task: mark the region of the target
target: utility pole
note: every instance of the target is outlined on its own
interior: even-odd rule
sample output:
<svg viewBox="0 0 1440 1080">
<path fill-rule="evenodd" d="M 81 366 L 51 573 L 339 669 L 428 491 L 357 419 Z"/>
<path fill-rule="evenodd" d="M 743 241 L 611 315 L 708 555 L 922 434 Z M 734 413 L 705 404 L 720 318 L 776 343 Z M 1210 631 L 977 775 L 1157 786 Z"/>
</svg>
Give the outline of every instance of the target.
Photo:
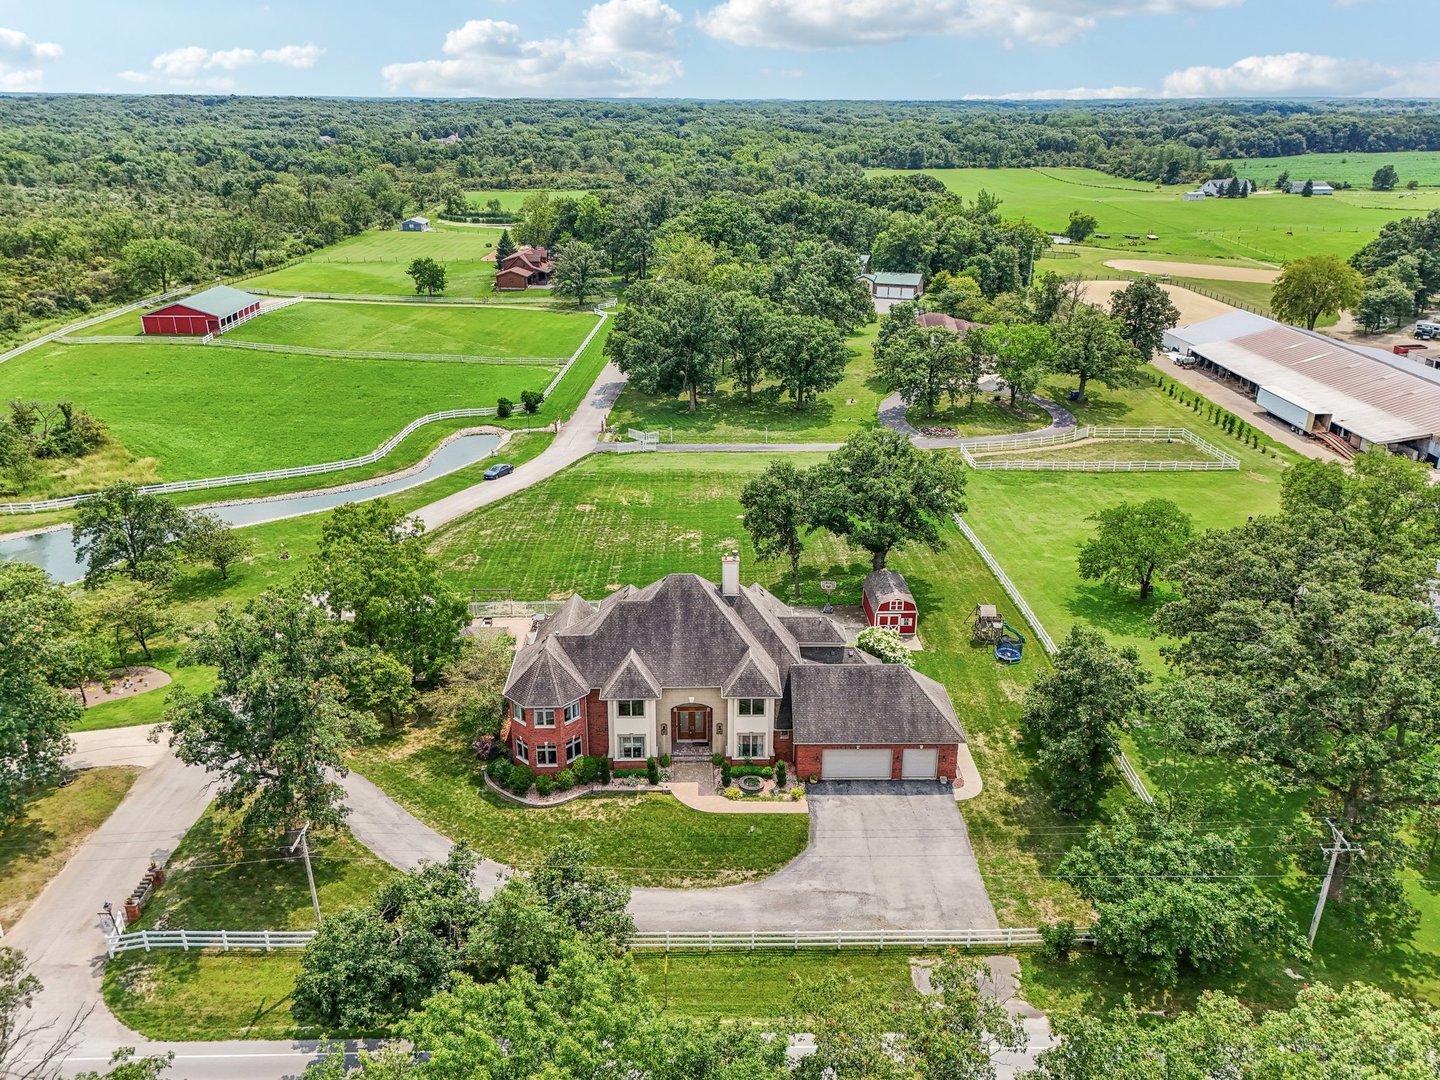
<svg viewBox="0 0 1440 1080">
<path fill-rule="evenodd" d="M 1330 856 L 1327 872 L 1323 881 L 1310 927 L 1308 937 L 1309 945 L 1313 945 L 1334 875 L 1338 858 L 1341 853 L 1363 855 L 1363 849 L 1350 843 L 1332 820 L 1327 818 L 1326 823 L 1332 833 L 1332 840 L 1329 846 L 1322 844 L 1321 851 Z"/>
<path fill-rule="evenodd" d="M 307 839 L 308 827 L 308 822 L 301 830 L 299 835 L 289 850 L 292 855 L 299 846 L 304 861 L 317 927 L 321 925 L 321 913 L 313 873 Z"/>
</svg>

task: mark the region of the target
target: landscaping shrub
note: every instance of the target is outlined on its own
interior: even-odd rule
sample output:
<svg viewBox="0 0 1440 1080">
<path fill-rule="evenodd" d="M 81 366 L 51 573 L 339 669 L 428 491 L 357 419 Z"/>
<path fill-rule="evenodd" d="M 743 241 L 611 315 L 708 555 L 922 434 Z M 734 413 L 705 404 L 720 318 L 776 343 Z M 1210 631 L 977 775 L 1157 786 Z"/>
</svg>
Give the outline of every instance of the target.
<svg viewBox="0 0 1440 1080">
<path fill-rule="evenodd" d="M 478 761 L 485 763 L 495 759 L 505 752 L 506 744 L 499 740 L 495 735 L 483 734 L 474 740 L 472 747 Z"/>
<path fill-rule="evenodd" d="M 645 771 L 649 784 L 659 784 L 660 780 L 660 772 L 659 765 L 656 758 L 652 756 L 647 758 Z"/>
<path fill-rule="evenodd" d="M 497 418 L 502 419 L 508 418 L 512 415 L 513 411 L 514 402 L 505 397 L 500 397 L 497 403 Z"/>
<path fill-rule="evenodd" d="M 631 769 L 614 769 L 613 776 L 617 779 L 644 779 L 648 781 L 649 774 L 647 769 L 643 768 L 633 768 Z"/>
<path fill-rule="evenodd" d="M 668 754 L 662 754 L 659 759 L 659 763 L 662 768 L 669 768 L 672 763 L 672 757 Z"/>
<path fill-rule="evenodd" d="M 772 779 L 776 773 L 771 766 L 758 766 L 748 763 L 743 765 L 730 767 L 730 774 L 735 777 L 746 776 L 756 776 L 766 779 Z"/>
<path fill-rule="evenodd" d="M 582 756 L 570 767 L 576 783 L 589 784 L 595 781 L 600 771 L 600 759 L 593 756 Z"/>
<path fill-rule="evenodd" d="M 890 628 L 872 626 L 864 629 L 857 636 L 857 647 L 889 664 L 899 664 L 909 667 L 914 667 L 913 654 L 906 647 L 899 633 Z"/>
<path fill-rule="evenodd" d="M 557 791 L 565 791 L 569 790 L 575 786 L 577 778 L 575 772 L 570 768 L 563 768 L 555 775 L 554 786 Z"/>
<path fill-rule="evenodd" d="M 725 758 L 724 753 L 717 752 L 712 755 L 712 766 L 719 767 L 724 764 Z"/>
<path fill-rule="evenodd" d="M 1075 947 L 1077 933 L 1075 925 L 1072 920 L 1061 920 L 1053 923 L 1042 923 L 1039 928 L 1042 941 L 1042 953 L 1051 960 L 1066 961 Z"/>
<path fill-rule="evenodd" d="M 534 390 L 526 390 L 521 393 L 521 402 L 524 412 L 532 415 L 537 412 L 544 400 L 544 396 L 543 392 Z"/>
<path fill-rule="evenodd" d="M 797 801 L 804 797 L 804 788 L 800 786 L 790 788 L 789 794 L 792 801 Z"/>
<path fill-rule="evenodd" d="M 522 765 L 512 765 L 507 783 L 509 790 L 517 795 L 524 795 L 528 793 L 534 781 L 534 774 L 528 766 Z"/>
<path fill-rule="evenodd" d="M 502 786 L 508 786 L 513 769 L 513 763 L 508 758 L 495 758 L 488 763 L 486 771 L 490 778 Z"/>
<path fill-rule="evenodd" d="M 724 793 L 725 798 L 732 801 L 738 801 L 744 797 L 743 792 L 737 787 L 727 787 Z"/>
<path fill-rule="evenodd" d="M 612 774 L 610 761 L 608 757 L 601 757 L 599 760 L 599 782 L 602 786 L 611 784 Z"/>
<path fill-rule="evenodd" d="M 727 762 L 722 760 L 720 767 L 721 771 L 721 778 L 722 786 L 728 788 L 732 781 L 733 770 L 731 765 Z"/>
<path fill-rule="evenodd" d="M 774 775 L 776 782 L 777 788 L 783 788 L 786 784 L 787 777 L 786 770 L 786 766 L 783 760 L 777 760 L 774 769 Z"/>
<path fill-rule="evenodd" d="M 555 778 L 552 775 L 544 773 L 536 775 L 534 782 L 536 793 L 542 797 L 549 796 L 554 791 L 556 784 Z"/>
</svg>

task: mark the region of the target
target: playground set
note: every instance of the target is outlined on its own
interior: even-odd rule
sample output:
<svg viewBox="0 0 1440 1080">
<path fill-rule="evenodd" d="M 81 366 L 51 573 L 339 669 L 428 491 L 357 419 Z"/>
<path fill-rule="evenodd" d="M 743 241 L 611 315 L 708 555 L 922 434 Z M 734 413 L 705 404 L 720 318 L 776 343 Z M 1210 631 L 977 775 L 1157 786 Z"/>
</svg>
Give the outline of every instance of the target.
<svg viewBox="0 0 1440 1080">
<path fill-rule="evenodd" d="M 972 642 L 993 645 L 995 658 L 1002 663 L 1015 664 L 1022 659 L 1025 639 L 1021 632 L 1007 624 L 995 605 L 979 604 L 972 614 Z"/>
</svg>

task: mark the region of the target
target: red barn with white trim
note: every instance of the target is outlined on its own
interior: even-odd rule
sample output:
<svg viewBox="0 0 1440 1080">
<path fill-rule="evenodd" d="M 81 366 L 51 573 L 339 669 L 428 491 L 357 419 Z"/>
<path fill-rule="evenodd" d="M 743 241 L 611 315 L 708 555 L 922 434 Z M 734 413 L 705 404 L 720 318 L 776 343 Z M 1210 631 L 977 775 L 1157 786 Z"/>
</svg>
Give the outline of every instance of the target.
<svg viewBox="0 0 1440 1080">
<path fill-rule="evenodd" d="M 905 637 L 913 636 L 916 632 L 918 617 L 918 608 L 903 576 L 887 568 L 871 572 L 866 578 L 863 587 L 863 608 L 870 625 L 893 629 Z"/>
<path fill-rule="evenodd" d="M 259 297 L 222 284 L 142 315 L 142 326 L 144 334 L 173 335 L 193 335 L 220 334 L 257 313 L 261 302 Z"/>
</svg>

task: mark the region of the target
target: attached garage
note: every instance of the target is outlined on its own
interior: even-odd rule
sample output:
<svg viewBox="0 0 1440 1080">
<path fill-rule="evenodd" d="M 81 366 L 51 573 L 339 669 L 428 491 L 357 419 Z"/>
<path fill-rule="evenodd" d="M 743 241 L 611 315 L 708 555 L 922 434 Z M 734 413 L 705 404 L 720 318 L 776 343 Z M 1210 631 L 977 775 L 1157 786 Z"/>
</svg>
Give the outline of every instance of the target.
<svg viewBox="0 0 1440 1080">
<path fill-rule="evenodd" d="M 890 779 L 892 774 L 892 752 L 888 747 L 875 749 L 822 749 L 821 774 L 828 780 L 853 779 Z"/>
<path fill-rule="evenodd" d="M 833 780 L 916 779 L 957 778 L 960 745 L 966 739 L 949 697 L 941 684 L 901 664 L 840 664 L 803 663 L 790 668 L 789 681 L 794 757 L 797 776 Z"/>
</svg>

